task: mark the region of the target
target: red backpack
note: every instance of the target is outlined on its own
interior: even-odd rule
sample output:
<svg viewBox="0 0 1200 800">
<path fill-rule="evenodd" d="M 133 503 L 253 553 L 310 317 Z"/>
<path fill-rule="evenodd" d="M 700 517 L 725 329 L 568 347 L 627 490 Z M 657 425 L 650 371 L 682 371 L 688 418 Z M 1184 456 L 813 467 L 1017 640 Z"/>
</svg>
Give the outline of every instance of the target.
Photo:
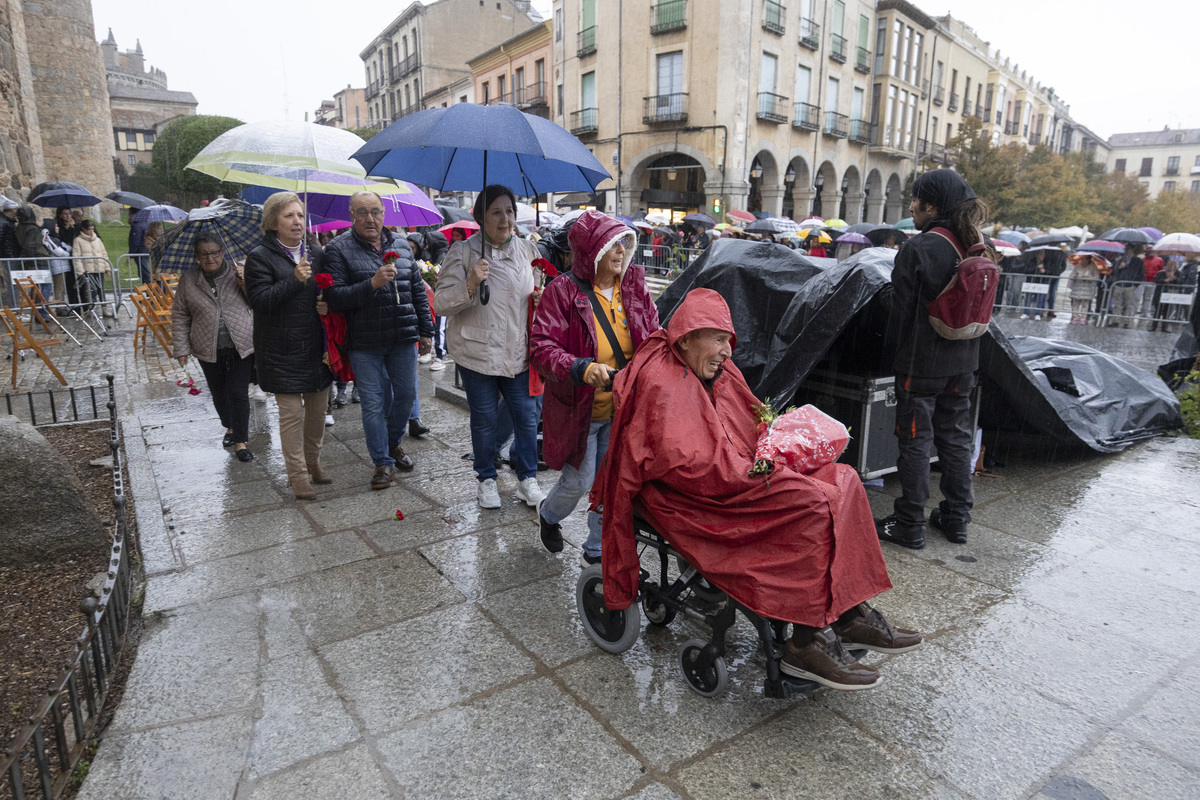
<svg viewBox="0 0 1200 800">
<path fill-rule="evenodd" d="M 936 332 L 944 338 L 954 340 L 972 339 L 983 335 L 988 329 L 999 281 L 999 271 L 995 263 L 982 253 L 987 249 L 982 240 L 965 252 L 953 233 L 946 228 L 936 227 L 928 232 L 942 237 L 953 245 L 960 259 L 954 276 L 942 292 L 933 300 L 926 304 L 929 322 Z"/>
</svg>

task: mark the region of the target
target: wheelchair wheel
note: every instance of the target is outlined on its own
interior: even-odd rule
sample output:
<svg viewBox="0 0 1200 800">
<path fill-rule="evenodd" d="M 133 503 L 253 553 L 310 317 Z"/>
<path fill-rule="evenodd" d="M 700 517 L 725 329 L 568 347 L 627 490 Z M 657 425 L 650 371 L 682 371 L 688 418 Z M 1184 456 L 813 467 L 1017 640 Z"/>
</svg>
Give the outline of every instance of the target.
<svg viewBox="0 0 1200 800">
<path fill-rule="evenodd" d="M 719 656 L 711 660 L 706 657 L 704 651 L 710 642 L 702 639 L 692 639 L 684 642 L 679 651 L 679 663 L 685 679 L 692 690 L 705 697 L 714 697 L 724 692 L 728 685 L 728 674 L 724 658 Z"/>
<path fill-rule="evenodd" d="M 720 590 L 701 577 L 691 588 L 692 595 L 702 602 L 712 604 L 716 604 L 722 602 L 726 597 L 724 593 Z M 681 557 L 676 557 L 676 565 L 681 575 L 690 567 L 689 563 Z"/>
<path fill-rule="evenodd" d="M 648 594 L 644 594 L 642 601 L 642 611 L 648 622 L 657 626 L 665 626 L 670 624 L 676 616 L 676 610 Z"/>
<path fill-rule="evenodd" d="M 604 602 L 601 564 L 595 564 L 584 569 L 578 579 L 576 595 L 577 609 L 585 630 L 590 638 L 603 650 L 616 654 L 625 652 L 636 642 L 640 634 L 640 615 L 638 605 L 634 604 L 624 610 L 612 610 L 607 608 Z"/>
</svg>

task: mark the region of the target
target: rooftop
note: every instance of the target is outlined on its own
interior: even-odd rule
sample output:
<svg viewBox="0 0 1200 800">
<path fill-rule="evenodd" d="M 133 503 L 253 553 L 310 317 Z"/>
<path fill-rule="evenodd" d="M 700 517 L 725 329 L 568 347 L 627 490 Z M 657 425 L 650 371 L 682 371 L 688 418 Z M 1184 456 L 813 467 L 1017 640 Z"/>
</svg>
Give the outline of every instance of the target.
<svg viewBox="0 0 1200 800">
<path fill-rule="evenodd" d="M 1160 131 L 1155 131 L 1113 134 L 1108 140 L 1109 147 L 1162 146 L 1176 144 L 1200 144 L 1200 128 L 1194 129 L 1172 129 L 1167 127 Z M 1176 137 L 1181 137 L 1177 142 Z"/>
</svg>

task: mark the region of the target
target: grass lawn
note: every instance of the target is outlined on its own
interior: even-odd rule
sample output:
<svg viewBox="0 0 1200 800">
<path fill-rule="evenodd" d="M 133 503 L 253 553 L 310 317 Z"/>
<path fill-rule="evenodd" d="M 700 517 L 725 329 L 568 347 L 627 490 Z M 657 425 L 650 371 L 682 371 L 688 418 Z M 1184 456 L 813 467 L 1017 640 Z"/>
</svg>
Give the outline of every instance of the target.
<svg viewBox="0 0 1200 800">
<path fill-rule="evenodd" d="M 123 222 L 105 222 L 97 224 L 97 230 L 105 246 L 110 261 L 116 268 L 119 257 L 128 253 L 129 225 Z M 135 264 L 128 260 L 121 265 L 121 287 L 125 290 L 137 285 L 123 279 L 137 277 L 137 269 Z M 107 285 L 111 288 L 111 280 Z"/>
</svg>

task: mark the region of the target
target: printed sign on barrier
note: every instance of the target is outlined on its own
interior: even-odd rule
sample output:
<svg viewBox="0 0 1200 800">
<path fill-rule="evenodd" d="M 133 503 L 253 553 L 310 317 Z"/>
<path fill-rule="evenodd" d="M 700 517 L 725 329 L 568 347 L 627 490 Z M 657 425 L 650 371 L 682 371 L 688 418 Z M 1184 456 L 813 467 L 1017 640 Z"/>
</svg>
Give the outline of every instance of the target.
<svg viewBox="0 0 1200 800">
<path fill-rule="evenodd" d="M 15 283 L 16 279 L 27 278 L 33 279 L 34 283 L 43 284 L 52 282 L 52 273 L 48 270 L 10 270 L 11 280 Z"/>
</svg>

